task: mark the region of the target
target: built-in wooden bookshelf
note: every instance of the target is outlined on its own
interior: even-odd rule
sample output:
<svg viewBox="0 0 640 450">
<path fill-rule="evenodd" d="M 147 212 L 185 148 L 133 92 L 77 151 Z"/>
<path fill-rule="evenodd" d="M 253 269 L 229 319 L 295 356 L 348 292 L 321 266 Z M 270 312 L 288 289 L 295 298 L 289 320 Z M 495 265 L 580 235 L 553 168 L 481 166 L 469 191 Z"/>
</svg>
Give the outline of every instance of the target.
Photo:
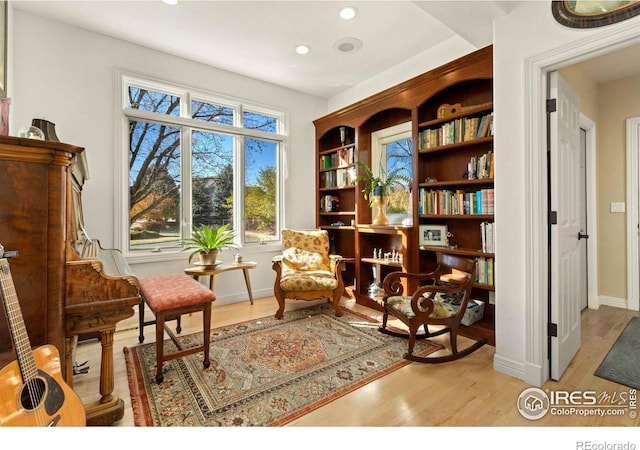
<svg viewBox="0 0 640 450">
<path fill-rule="evenodd" d="M 418 192 L 417 199 L 419 244 L 421 230 L 434 225 L 446 226 L 448 234 L 447 247 L 419 246 L 419 272 L 425 272 L 436 266 L 436 251 L 445 251 L 476 258 L 476 278 L 472 298 L 484 302 L 484 319 L 463 331 L 475 337 L 487 337 L 494 343 L 494 316 L 493 293 L 495 289 L 494 270 L 493 233 L 494 209 L 493 97 L 493 80 L 489 78 L 464 79 L 452 84 L 428 99 L 418 107 L 418 131 L 417 170 Z"/>
<path fill-rule="evenodd" d="M 474 285 L 473 298 L 485 302 L 483 320 L 463 329 L 461 333 L 474 338 L 487 336 L 491 344 L 495 345 L 493 295 L 496 283 L 492 274 L 496 258 L 493 242 L 494 203 L 493 192 L 495 174 L 493 144 L 493 48 L 489 46 L 316 120 L 317 174 L 317 227 L 330 231 L 332 250 L 348 258 L 349 263 L 345 275 L 345 284 L 353 284 L 348 290 L 358 303 L 380 309 L 379 299 L 373 294 L 372 283 L 379 282 L 391 271 L 426 272 L 435 267 L 435 252 L 442 251 L 464 255 L 477 259 L 481 276 Z M 386 226 L 371 226 L 372 217 L 371 208 L 363 197 L 361 184 L 355 186 L 348 180 L 355 175 L 351 165 L 355 160 L 371 165 L 372 133 L 407 122 L 411 123 L 413 147 L 413 171 L 410 224 Z M 451 246 L 421 245 L 421 227 L 427 225 L 446 225 Z"/>
<path fill-rule="evenodd" d="M 327 230 L 329 234 L 331 253 L 338 254 L 344 257 L 347 262 L 343 279 L 348 289 L 352 289 L 355 278 L 355 234 L 356 212 L 356 189 L 353 183 L 357 151 L 354 139 L 355 131 L 352 127 L 338 126 L 326 131 L 322 136 L 317 139 L 317 186 L 316 223 L 318 228 Z"/>
</svg>

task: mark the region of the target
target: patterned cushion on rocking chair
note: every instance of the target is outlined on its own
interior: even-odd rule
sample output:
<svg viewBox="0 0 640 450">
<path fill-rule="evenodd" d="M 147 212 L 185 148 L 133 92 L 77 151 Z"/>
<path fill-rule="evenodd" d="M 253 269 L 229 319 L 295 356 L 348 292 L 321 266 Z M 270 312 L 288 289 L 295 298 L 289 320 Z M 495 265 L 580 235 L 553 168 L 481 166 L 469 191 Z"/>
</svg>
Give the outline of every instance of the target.
<svg viewBox="0 0 640 450">
<path fill-rule="evenodd" d="M 394 309 L 398 311 L 408 318 L 410 319 L 416 316 L 412 309 L 411 304 L 411 297 L 407 296 L 392 296 L 387 299 L 387 304 Z M 446 318 L 454 316 L 456 314 L 457 310 L 444 300 L 440 294 L 437 294 L 433 301 L 434 305 L 434 309 L 429 317 L 436 318 Z M 421 306 L 419 302 L 418 306 Z"/>
</svg>

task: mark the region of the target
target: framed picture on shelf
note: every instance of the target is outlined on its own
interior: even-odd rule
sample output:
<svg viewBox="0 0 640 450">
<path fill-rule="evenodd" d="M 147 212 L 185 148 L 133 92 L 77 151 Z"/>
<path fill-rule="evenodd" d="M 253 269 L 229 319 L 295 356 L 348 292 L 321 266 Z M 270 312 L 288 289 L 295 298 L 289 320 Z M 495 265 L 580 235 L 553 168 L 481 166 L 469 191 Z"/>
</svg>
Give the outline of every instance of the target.
<svg viewBox="0 0 640 450">
<path fill-rule="evenodd" d="M 419 225 L 419 245 L 424 246 L 445 246 L 448 229 L 447 225 Z"/>
</svg>

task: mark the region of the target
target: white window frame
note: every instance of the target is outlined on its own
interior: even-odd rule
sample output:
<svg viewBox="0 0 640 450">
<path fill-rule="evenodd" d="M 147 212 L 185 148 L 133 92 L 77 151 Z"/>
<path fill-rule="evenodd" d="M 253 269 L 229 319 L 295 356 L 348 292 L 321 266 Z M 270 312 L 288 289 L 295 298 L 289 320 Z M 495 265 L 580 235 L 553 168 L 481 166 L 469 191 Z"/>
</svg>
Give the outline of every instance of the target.
<svg viewBox="0 0 640 450">
<path fill-rule="evenodd" d="M 285 157 L 288 140 L 287 111 L 198 89 L 184 87 L 178 84 L 120 70 L 116 70 L 117 101 L 115 114 L 116 148 L 115 156 L 114 229 L 114 241 L 127 261 L 138 263 L 183 259 L 184 253 L 181 247 L 167 247 L 150 250 L 129 250 L 129 162 L 128 123 L 130 119 L 170 124 L 182 128 L 181 154 L 182 180 L 189 180 L 191 176 L 190 164 L 183 162 L 191 160 L 191 129 L 236 135 L 234 147 L 234 211 L 234 228 L 240 249 L 248 247 L 257 252 L 267 252 L 281 249 L 280 239 L 268 242 L 252 243 L 244 243 L 244 170 L 237 170 L 244 167 L 244 138 L 249 137 L 255 139 L 276 142 L 279 146 L 276 164 L 276 171 L 278 183 L 276 222 L 277 231 L 282 227 L 284 210 L 284 199 Z M 181 98 L 180 116 L 170 116 L 133 109 L 128 106 L 127 88 L 132 85 L 138 87 L 167 93 Z M 191 118 L 191 99 L 231 107 L 234 111 L 234 123 L 240 126 L 215 123 Z M 244 110 L 278 118 L 278 128 L 275 133 L 243 128 L 242 119 Z M 183 238 L 191 229 L 191 183 L 181 182 L 181 227 Z"/>
</svg>

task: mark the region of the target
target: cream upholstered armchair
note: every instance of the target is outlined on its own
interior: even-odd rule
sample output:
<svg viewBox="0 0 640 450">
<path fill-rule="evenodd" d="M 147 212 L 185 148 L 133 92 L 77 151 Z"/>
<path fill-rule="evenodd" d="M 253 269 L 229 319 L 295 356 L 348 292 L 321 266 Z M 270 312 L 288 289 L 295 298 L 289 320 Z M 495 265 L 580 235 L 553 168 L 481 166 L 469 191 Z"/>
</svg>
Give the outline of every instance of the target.
<svg viewBox="0 0 640 450">
<path fill-rule="evenodd" d="M 342 311 L 339 304 L 344 290 L 344 285 L 341 274 L 344 264 L 343 258 L 338 255 L 329 255 L 329 237 L 326 230 L 317 230 L 301 231 L 282 229 L 283 253 L 273 258 L 272 267 L 276 274 L 274 286 L 274 294 L 278 302 L 279 307 L 275 315 L 276 318 L 282 318 L 285 307 L 285 299 L 312 300 L 322 298 L 328 298 L 332 299 L 336 316 L 342 316 Z"/>
</svg>

